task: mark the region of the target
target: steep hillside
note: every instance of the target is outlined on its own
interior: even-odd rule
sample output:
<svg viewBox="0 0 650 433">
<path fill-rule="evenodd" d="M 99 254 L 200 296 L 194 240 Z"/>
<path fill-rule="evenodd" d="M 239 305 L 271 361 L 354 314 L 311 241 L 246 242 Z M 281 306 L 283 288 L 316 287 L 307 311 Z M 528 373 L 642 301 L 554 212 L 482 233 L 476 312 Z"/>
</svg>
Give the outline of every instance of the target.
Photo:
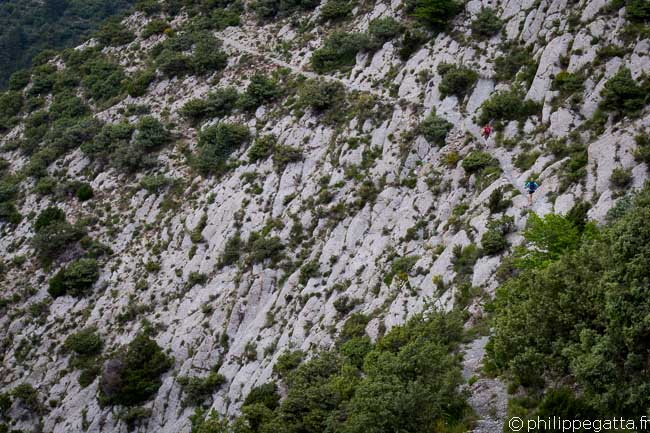
<svg viewBox="0 0 650 433">
<path fill-rule="evenodd" d="M 138 11 L 77 48 L 62 51 L 20 78 L 0 98 L 1 358 L 1 420 L 15 430 L 54 432 L 163 432 L 220 431 L 218 419 L 202 421 L 206 408 L 235 419 L 244 405 L 250 431 L 326 431 L 364 431 L 370 420 L 411 419 L 408 431 L 449 430 L 501 431 L 505 414 L 506 391 L 501 381 L 479 375 L 489 329 L 485 317 L 517 246 L 530 241 L 522 235 L 531 214 L 583 215 L 600 224 L 620 197 L 645 184 L 649 159 L 650 12 L 643 0 L 470 1 L 462 5 L 444 0 L 235 2 L 141 1 Z M 541 184 L 530 207 L 523 185 L 531 176 Z M 413 407 L 383 407 L 387 395 L 403 396 Z M 495 130 L 487 141 L 481 137 L 482 126 L 490 121 Z M 394 431 L 388 421 L 371 431 Z M 278 407 L 277 394 L 292 404 Z M 491 370 L 506 372 L 506 360 Z"/>
</svg>

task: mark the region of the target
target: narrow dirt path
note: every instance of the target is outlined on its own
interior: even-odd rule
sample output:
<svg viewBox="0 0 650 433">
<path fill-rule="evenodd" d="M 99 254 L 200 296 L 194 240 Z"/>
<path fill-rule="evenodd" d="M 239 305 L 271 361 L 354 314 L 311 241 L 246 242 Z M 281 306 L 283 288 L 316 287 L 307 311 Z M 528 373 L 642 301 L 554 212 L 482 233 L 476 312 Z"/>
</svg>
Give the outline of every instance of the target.
<svg viewBox="0 0 650 433">
<path fill-rule="evenodd" d="M 403 101 L 416 103 L 419 102 L 419 97 L 403 98 L 395 98 L 385 94 L 385 93 L 376 89 L 350 82 L 344 79 L 328 75 L 319 74 L 312 71 L 306 71 L 301 67 L 292 64 L 277 58 L 261 52 L 239 41 L 223 35 L 216 35 L 216 37 L 223 42 L 224 46 L 242 52 L 263 58 L 269 62 L 281 67 L 286 68 L 296 73 L 312 79 L 322 79 L 328 81 L 340 82 L 347 90 L 369 93 L 376 96 L 380 99 L 391 104 L 397 104 Z"/>
</svg>

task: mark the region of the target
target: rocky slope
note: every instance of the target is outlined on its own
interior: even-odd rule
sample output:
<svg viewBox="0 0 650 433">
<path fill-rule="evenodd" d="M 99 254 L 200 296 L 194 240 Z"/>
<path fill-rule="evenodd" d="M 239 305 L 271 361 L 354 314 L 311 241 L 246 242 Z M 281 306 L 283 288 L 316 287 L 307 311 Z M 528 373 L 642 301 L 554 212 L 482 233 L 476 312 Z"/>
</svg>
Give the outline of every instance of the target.
<svg viewBox="0 0 650 433">
<path fill-rule="evenodd" d="M 3 337 L 0 389 L 9 390 L 26 380 L 35 387 L 46 408 L 36 415 L 15 402 L 9 412 L 15 429 L 55 432 L 126 432 L 128 428 L 113 409 L 100 407 L 97 398 L 99 379 L 83 389 L 78 383 L 79 371 L 68 367 L 70 355 L 60 349 L 68 334 L 96 325 L 109 351 L 131 341 L 147 321 L 156 331 L 155 340 L 176 361 L 172 372 L 166 374 L 155 398 L 145 405 L 152 413 L 139 432 L 188 432 L 192 407 L 183 408 L 178 376 L 204 376 L 218 362 L 227 382 L 214 394 L 212 407 L 221 413 L 235 414 L 250 389 L 269 380 L 277 358 L 288 348 L 313 352 L 332 345 L 347 316 L 360 311 L 371 318 L 365 331 L 373 338 L 427 307 L 467 306 L 474 322 L 481 320 L 482 304 L 499 285 L 495 273 L 507 251 L 478 257 L 466 270 L 458 264 L 462 246 L 480 245 L 490 220 L 511 215 L 515 227 L 507 236 L 510 247 L 518 244 L 529 213 L 522 184 L 534 172 L 542 183 L 531 209 L 538 214 L 565 213 L 581 200 L 592 204 L 588 217 L 601 221 L 623 191 L 641 186 L 647 178 L 647 166 L 635 157 L 635 136 L 650 127 L 650 115 L 609 117 L 600 132 L 588 122 L 596 113 L 605 84 L 625 66 L 639 82 L 650 69 L 650 39 L 624 38 L 625 9 L 610 9 L 606 0 L 470 1 L 454 21 L 450 32 L 440 33 L 403 62 L 391 40 L 373 53 L 359 52 L 352 71 L 321 74 L 312 71 L 309 59 L 333 28 L 318 21 L 321 7 L 301 15 L 301 21 L 314 24 L 301 34 L 290 17 L 262 25 L 247 11 L 240 25 L 214 33 L 229 56 L 227 68 L 209 77 L 157 78 L 142 97 L 129 96 L 93 115 L 107 122 L 136 122 L 137 115 L 127 116 L 129 104 L 149 105 L 152 115 L 172 125 L 176 143 L 161 149 L 154 172 L 178 180 L 176 187 L 150 192 L 140 186 L 144 174 L 126 175 L 108 167 L 100 169 L 78 148 L 70 151 L 49 166 L 48 172 L 68 181 L 77 180 L 91 183 L 95 197 L 82 203 L 75 199 L 57 202 L 72 222 L 93 216 L 100 223 L 90 226 L 89 235 L 112 248 L 90 296 L 50 298 L 47 281 L 64 262 L 58 261 L 47 271 L 38 263 L 30 240 L 34 235 L 33 218 L 25 217 L 16 225 L 1 223 L 0 252 L 5 263 L 1 297 L 16 300 L 3 307 L 0 326 Z M 349 99 L 349 118 L 333 124 L 312 110 L 291 110 L 291 96 L 263 104 L 251 116 L 240 112 L 193 127 L 178 111 L 189 101 L 231 84 L 243 92 L 255 72 L 281 69 L 290 77 L 320 77 L 343 84 Z M 275 134 L 278 143 L 300 149 L 301 157 L 280 165 L 271 158 L 254 162 L 247 160 L 248 144 L 233 153 L 239 164 L 222 176 L 201 176 L 186 163 L 185 155 L 196 150 L 199 130 L 223 120 L 245 122 L 253 135 Z M 520 121 L 504 122 L 504 130 L 483 142 L 477 121 L 485 100 L 514 85 L 525 85 L 526 98 L 541 104 L 541 111 Z M 238 232 L 244 244 L 255 231 L 280 240 L 286 258 L 275 264 L 273 260 L 217 266 L 229 240 Z M 103 49 L 132 73 L 144 64 L 149 49 L 168 36 L 140 36 L 150 18 L 139 12 L 124 21 L 139 37 L 127 45 Z M 529 47 L 534 66 L 530 81 L 496 80 L 495 59 L 505 55 L 508 40 Z M 354 9 L 346 30 L 365 32 L 373 19 L 389 16 L 407 20 L 401 0 L 368 2 Z M 441 96 L 439 64 L 462 64 L 477 72 L 477 81 L 466 97 Z M 582 175 L 568 181 L 565 177 L 575 153 L 552 151 L 549 144 L 574 133 L 568 142 L 581 142 L 588 157 Z M 432 112 L 454 124 L 443 146 L 435 146 L 414 130 Z M 503 31 L 485 40 L 474 37 L 469 25 L 483 7 L 494 8 L 503 23 Z M 17 207 L 22 216 L 37 215 L 53 201 L 34 192 L 34 180 L 23 180 Z M 560 71 L 585 74 L 582 97 L 571 100 L 551 85 Z M 20 124 L 2 136 L 2 156 L 16 173 L 28 163 L 26 155 L 6 145 L 23 133 Z M 469 173 L 462 160 L 477 148 L 490 153 L 499 164 L 491 173 Z M 487 206 L 491 193 L 502 187 L 508 209 L 493 214 Z M 622 189 L 612 182 L 612 172 L 632 175 Z M 189 17 L 181 13 L 171 21 L 173 29 L 181 29 Z M 606 58 L 603 47 L 622 46 L 620 54 Z M 413 258 L 406 270 L 394 265 L 398 258 Z M 493 386 L 482 379 L 473 385 L 478 399 L 482 387 Z M 481 431 L 501 430 L 487 419 Z M 528 164 L 520 162 L 529 154 L 540 155 Z M 469 371 L 482 356 L 480 344 Z M 146 263 L 157 263 L 155 272 L 145 270 Z M 43 314 L 32 312 L 46 304 Z"/>
</svg>

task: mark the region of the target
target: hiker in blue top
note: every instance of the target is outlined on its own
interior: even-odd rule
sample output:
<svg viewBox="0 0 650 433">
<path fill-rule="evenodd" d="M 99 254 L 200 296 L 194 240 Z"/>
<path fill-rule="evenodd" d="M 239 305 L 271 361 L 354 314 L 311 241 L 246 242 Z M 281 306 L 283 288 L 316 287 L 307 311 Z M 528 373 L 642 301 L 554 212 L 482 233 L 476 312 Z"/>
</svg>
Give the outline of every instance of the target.
<svg viewBox="0 0 650 433">
<path fill-rule="evenodd" d="M 532 199 L 533 195 L 538 188 L 539 186 L 538 182 L 536 181 L 531 177 L 530 177 L 528 181 L 525 183 L 525 187 L 528 193 L 528 202 L 529 206 L 532 205 Z"/>
</svg>

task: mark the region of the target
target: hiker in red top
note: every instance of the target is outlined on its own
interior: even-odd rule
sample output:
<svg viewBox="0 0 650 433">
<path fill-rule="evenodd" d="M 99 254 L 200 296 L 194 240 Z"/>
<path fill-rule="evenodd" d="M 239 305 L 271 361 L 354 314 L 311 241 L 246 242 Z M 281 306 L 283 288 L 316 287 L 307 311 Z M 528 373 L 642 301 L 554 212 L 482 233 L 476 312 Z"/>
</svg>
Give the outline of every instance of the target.
<svg viewBox="0 0 650 433">
<path fill-rule="evenodd" d="M 488 123 L 483 127 L 482 134 L 481 134 L 487 145 L 487 140 L 488 140 L 490 135 L 492 131 L 492 128 L 490 124 Z"/>
</svg>

